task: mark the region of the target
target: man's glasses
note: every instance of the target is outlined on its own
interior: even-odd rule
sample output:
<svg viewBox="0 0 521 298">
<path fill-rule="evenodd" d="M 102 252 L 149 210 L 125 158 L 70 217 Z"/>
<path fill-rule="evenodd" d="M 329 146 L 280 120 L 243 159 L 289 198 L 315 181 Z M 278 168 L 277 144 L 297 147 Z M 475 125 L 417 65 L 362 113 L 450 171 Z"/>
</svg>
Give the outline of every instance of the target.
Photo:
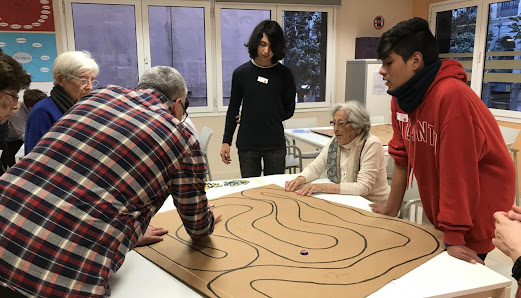
<svg viewBox="0 0 521 298">
<path fill-rule="evenodd" d="M 80 85 L 83 86 L 85 86 L 89 84 L 90 83 L 94 89 L 98 84 L 100 82 L 97 80 L 92 80 L 92 81 L 88 79 L 82 78 L 77 77 L 72 75 L 68 75 L 68 76 L 78 80 L 80 81 Z"/>
<path fill-rule="evenodd" d="M 350 121 L 331 121 L 329 122 L 331 126 L 336 126 L 334 125 L 340 126 L 344 126 L 353 122 Z"/>
<path fill-rule="evenodd" d="M 16 95 L 0 90 L 0 92 L 10 96 L 16 100 L 17 101 L 18 101 L 19 97 L 20 96 Z"/>
<path fill-rule="evenodd" d="M 183 116 L 183 118 L 181 122 L 184 122 L 188 116 L 187 109 L 189 106 L 189 100 L 188 95 L 185 100 L 185 104 L 183 105 L 181 101 L 181 107 L 182 107 L 184 111 Z"/>
</svg>

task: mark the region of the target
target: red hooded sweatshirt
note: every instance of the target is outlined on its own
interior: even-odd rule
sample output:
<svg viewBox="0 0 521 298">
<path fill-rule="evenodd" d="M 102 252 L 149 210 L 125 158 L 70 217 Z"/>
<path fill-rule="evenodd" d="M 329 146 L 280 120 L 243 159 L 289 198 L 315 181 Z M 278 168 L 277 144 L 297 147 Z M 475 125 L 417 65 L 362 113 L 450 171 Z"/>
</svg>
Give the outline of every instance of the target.
<svg viewBox="0 0 521 298">
<path fill-rule="evenodd" d="M 425 94 L 423 101 L 412 113 L 408 114 L 399 108 L 397 100 L 394 96 L 391 103 L 392 115 L 393 137 L 389 144 L 389 152 L 398 165 L 411 169 L 416 178 L 423 207 L 427 216 L 436 228 L 444 232 L 444 243 L 451 245 L 465 245 L 480 254 L 487 253 L 493 249 L 494 225 L 493 213 L 500 210 L 507 211 L 513 205 L 515 193 L 515 171 L 513 163 L 499 129 L 497 122 L 489 110 L 477 95 L 466 85 L 467 75 L 457 60 L 445 59 L 442 63 L 437 75 Z"/>
</svg>

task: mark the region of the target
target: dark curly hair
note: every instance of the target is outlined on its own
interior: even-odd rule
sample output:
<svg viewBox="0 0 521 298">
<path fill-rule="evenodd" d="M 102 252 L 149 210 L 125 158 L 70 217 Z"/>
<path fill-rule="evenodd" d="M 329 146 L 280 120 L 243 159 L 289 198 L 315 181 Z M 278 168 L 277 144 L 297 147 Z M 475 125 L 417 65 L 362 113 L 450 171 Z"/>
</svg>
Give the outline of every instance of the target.
<svg viewBox="0 0 521 298">
<path fill-rule="evenodd" d="M 0 90 L 12 89 L 17 92 L 22 89 L 27 88 L 31 82 L 30 75 L 25 72 L 20 63 L 19 63 L 14 59 L 10 56 L 4 53 L 0 53 Z"/>
<path fill-rule="evenodd" d="M 26 89 L 23 96 L 23 101 L 25 105 L 28 109 L 30 109 L 38 102 L 43 99 L 47 97 L 47 95 L 42 91 L 38 89 Z"/>
<path fill-rule="evenodd" d="M 286 44 L 284 34 L 282 29 L 279 24 L 275 21 L 268 20 L 264 20 L 256 26 L 251 35 L 248 43 L 245 44 L 249 52 L 250 58 L 255 59 L 258 55 L 258 47 L 263 36 L 263 33 L 265 33 L 270 43 L 271 49 L 273 53 L 272 63 L 276 63 L 284 58 L 286 53 Z"/>
<path fill-rule="evenodd" d="M 435 38 L 431 32 L 427 20 L 416 17 L 405 21 L 402 21 L 386 32 L 381 35 L 377 49 L 378 59 L 384 60 L 386 58 L 394 51 L 396 54 L 401 56 L 405 63 L 416 51 L 423 55 L 424 66 L 430 65 L 438 60 L 438 44 Z"/>
</svg>

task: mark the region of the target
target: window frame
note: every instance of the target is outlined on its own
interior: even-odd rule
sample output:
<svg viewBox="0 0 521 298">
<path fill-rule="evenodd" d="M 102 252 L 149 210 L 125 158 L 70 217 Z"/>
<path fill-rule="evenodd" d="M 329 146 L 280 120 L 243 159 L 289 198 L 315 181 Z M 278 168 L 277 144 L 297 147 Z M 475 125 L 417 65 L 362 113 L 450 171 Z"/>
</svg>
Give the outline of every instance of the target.
<svg viewBox="0 0 521 298">
<path fill-rule="evenodd" d="M 327 50 L 325 96 L 325 102 L 296 103 L 296 111 L 306 112 L 315 111 L 322 111 L 330 108 L 333 102 L 335 63 L 335 19 L 336 7 L 332 5 L 309 5 L 305 7 L 301 5 L 274 3 L 255 4 L 228 2 L 217 2 L 213 0 L 78 0 L 53 1 L 53 6 L 64 13 L 60 14 L 56 13 L 60 22 L 56 24 L 57 44 L 58 48 L 64 51 L 75 51 L 74 25 L 73 21 L 72 8 L 72 3 L 120 5 L 134 5 L 138 77 L 151 67 L 150 40 L 148 22 L 148 6 L 190 7 L 200 7 L 204 9 L 205 33 L 205 48 L 207 91 L 207 105 L 199 107 L 190 107 L 190 115 L 195 117 L 208 116 L 223 116 L 229 107 L 223 105 L 222 74 L 221 21 L 220 9 L 242 9 L 265 10 L 270 11 L 271 19 L 282 25 L 282 10 L 294 11 L 328 12 L 327 27 Z"/>
<path fill-rule="evenodd" d="M 67 47 L 68 48 L 63 50 L 76 51 L 75 44 L 72 5 L 73 3 L 92 4 L 122 5 L 134 6 L 135 23 L 137 60 L 138 78 L 144 73 L 144 56 L 142 44 L 143 44 L 142 25 L 142 19 L 141 0 L 63 0 L 65 19 Z"/>
<path fill-rule="evenodd" d="M 470 87 L 481 98 L 482 92 L 483 74 L 485 62 L 486 48 L 486 36 L 488 32 L 488 21 L 490 4 L 502 2 L 507 2 L 503 0 L 469 0 L 465 1 L 459 0 L 449 0 L 446 1 L 434 3 L 430 5 L 430 17 L 429 21 L 431 30 L 435 35 L 436 21 L 436 13 L 438 12 L 466 7 L 477 6 L 476 27 L 472 69 L 473 75 Z M 521 111 L 516 111 L 488 108 L 497 120 L 501 120 L 513 122 L 521 123 Z"/>
<path fill-rule="evenodd" d="M 229 107 L 223 104 L 223 79 L 222 70 L 223 72 L 222 63 L 222 49 L 221 20 L 221 9 L 253 10 L 263 10 L 270 11 L 271 20 L 275 20 L 276 10 L 273 5 L 247 4 L 239 4 L 218 2 L 215 6 L 215 57 L 216 65 L 215 63 L 216 92 L 217 112 L 225 113 Z M 244 47 L 244 51 L 248 51 L 246 47 Z"/>
<path fill-rule="evenodd" d="M 151 68 L 150 36 L 149 29 L 149 13 L 148 6 L 155 6 L 180 7 L 185 7 L 204 8 L 204 22 L 205 44 L 205 62 L 206 72 L 207 106 L 190 106 L 189 110 L 189 114 L 206 113 L 213 112 L 213 103 L 215 100 L 215 90 L 214 77 L 212 74 L 214 73 L 212 61 L 212 52 L 211 47 L 213 43 L 211 28 L 211 9 L 210 2 L 206 1 L 194 1 L 187 0 L 175 1 L 175 2 L 167 0 L 146 0 L 142 2 L 142 17 L 143 23 L 141 26 L 143 33 L 144 40 L 143 45 L 144 56 L 143 58 L 145 71 Z"/>
<path fill-rule="evenodd" d="M 277 5 L 276 21 L 283 27 L 283 11 L 297 11 L 320 12 L 324 12 L 328 13 L 327 28 L 328 28 L 327 33 L 326 81 L 325 88 L 325 98 L 324 102 L 318 102 L 296 103 L 296 110 L 302 110 L 320 108 L 329 108 L 332 103 L 333 86 L 334 66 L 333 60 L 335 59 L 334 54 L 334 35 L 331 29 L 334 25 L 334 8 L 321 6 L 308 5 L 304 8 L 296 5 Z"/>
</svg>

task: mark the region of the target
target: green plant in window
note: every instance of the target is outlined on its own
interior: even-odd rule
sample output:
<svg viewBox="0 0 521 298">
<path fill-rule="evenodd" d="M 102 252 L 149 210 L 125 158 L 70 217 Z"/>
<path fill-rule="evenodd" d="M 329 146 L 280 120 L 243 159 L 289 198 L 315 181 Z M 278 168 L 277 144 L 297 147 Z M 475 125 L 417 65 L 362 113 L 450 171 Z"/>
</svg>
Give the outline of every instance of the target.
<svg viewBox="0 0 521 298">
<path fill-rule="evenodd" d="M 520 38 L 521 40 L 521 16 L 514 16 L 512 17 L 507 18 L 513 22 L 509 24 L 509 26 L 511 30 L 509 33 L 515 33 L 515 36 L 513 37 L 517 44 L 521 42 Z"/>
</svg>

